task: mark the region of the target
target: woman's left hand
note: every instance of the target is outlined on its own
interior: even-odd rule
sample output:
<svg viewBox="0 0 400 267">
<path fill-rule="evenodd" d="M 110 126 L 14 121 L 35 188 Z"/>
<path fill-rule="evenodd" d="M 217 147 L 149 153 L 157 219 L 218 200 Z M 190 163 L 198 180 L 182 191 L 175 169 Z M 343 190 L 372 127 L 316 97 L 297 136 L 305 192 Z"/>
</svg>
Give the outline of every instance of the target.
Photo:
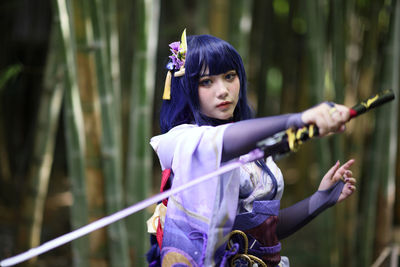
<svg viewBox="0 0 400 267">
<path fill-rule="evenodd" d="M 337 181 L 342 180 L 345 184 L 339 197 L 338 202 L 340 202 L 344 200 L 354 193 L 356 189 L 355 185 L 357 180 L 353 177 L 353 174 L 350 168 L 356 160 L 351 159 L 341 166 L 339 161 L 333 166 L 331 168 L 325 175 L 322 180 L 318 189 L 319 190 L 324 190 L 328 189 L 336 183 Z"/>
</svg>

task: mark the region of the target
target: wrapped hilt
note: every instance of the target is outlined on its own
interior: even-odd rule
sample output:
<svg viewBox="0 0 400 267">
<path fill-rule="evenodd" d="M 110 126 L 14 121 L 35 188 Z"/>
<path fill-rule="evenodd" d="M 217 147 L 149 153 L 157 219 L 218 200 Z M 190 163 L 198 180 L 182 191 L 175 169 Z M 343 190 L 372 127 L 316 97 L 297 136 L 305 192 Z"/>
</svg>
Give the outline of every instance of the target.
<svg viewBox="0 0 400 267">
<path fill-rule="evenodd" d="M 290 152 L 297 152 L 302 143 L 310 139 L 319 135 L 318 129 L 315 125 L 311 124 L 298 129 L 290 128 L 284 131 L 278 133 L 257 143 L 257 147 L 263 150 L 265 154 L 265 157 L 272 156 L 276 159 Z"/>
</svg>

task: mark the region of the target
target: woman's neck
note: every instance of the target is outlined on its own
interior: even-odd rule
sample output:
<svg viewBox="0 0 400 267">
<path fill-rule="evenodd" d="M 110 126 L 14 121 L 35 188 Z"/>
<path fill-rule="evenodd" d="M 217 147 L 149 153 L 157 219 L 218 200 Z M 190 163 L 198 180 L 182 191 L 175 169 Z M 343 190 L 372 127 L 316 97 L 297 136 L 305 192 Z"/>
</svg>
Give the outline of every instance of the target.
<svg viewBox="0 0 400 267">
<path fill-rule="evenodd" d="M 226 120 L 219 119 L 206 116 L 206 115 L 200 113 L 200 115 L 202 119 L 205 123 L 202 125 L 206 125 L 215 126 L 222 125 L 224 124 L 234 122 L 233 117 Z"/>
</svg>

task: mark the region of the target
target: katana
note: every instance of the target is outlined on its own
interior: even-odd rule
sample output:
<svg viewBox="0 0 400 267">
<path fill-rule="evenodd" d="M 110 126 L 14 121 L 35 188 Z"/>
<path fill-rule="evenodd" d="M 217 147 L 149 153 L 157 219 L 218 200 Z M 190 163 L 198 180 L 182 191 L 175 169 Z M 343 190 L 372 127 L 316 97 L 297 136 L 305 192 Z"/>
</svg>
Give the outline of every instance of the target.
<svg viewBox="0 0 400 267">
<path fill-rule="evenodd" d="M 233 170 L 241 166 L 256 160 L 272 156 L 277 159 L 291 152 L 296 152 L 301 144 L 305 141 L 318 136 L 318 128 L 314 125 L 308 125 L 302 128 L 296 129 L 291 128 L 285 131 L 276 134 L 257 143 L 257 148 L 235 160 L 230 161 L 219 168 L 215 171 L 200 177 L 193 179 L 192 181 L 178 187 L 170 189 L 146 199 L 124 209 L 86 225 L 73 231 L 53 239 L 27 251 L 12 257 L 5 259 L 0 262 L 1 267 L 13 266 L 51 250 L 113 223 L 122 219 L 161 201 L 166 198 L 195 186 L 199 184 Z M 350 119 L 394 99 L 394 94 L 392 90 L 385 90 L 361 102 L 350 109 Z"/>
<path fill-rule="evenodd" d="M 272 156 L 274 160 L 278 160 L 289 153 L 298 151 L 299 147 L 306 141 L 312 138 L 318 137 L 319 133 L 317 126 L 310 124 L 298 129 L 294 128 L 290 128 L 284 131 L 275 134 L 271 137 L 265 139 L 257 143 L 257 147 L 261 149 L 265 152 L 265 157 Z M 395 98 L 393 91 L 391 89 L 387 89 L 376 94 L 350 108 L 350 120 L 372 109 L 388 102 Z"/>
</svg>

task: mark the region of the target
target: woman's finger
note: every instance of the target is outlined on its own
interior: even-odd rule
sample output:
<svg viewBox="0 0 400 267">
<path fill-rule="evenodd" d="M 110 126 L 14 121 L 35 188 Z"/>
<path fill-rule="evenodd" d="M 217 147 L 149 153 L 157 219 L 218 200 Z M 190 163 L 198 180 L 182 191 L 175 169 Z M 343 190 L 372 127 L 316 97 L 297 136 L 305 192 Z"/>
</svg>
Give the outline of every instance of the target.
<svg viewBox="0 0 400 267">
<path fill-rule="evenodd" d="M 349 109 L 345 106 L 339 104 L 334 104 L 328 111 L 329 116 L 330 114 L 330 118 L 328 118 L 330 126 L 330 131 L 333 132 L 341 132 L 345 130 L 345 123 L 348 121 L 349 117 Z"/>
<path fill-rule="evenodd" d="M 333 176 L 333 180 L 336 182 L 336 181 L 341 180 L 345 181 L 345 178 L 353 176 L 351 175 L 346 175 L 346 172 L 350 171 L 348 169 L 353 165 L 355 161 L 354 159 L 351 159 L 349 160 L 339 168 Z"/>
<path fill-rule="evenodd" d="M 353 172 L 350 170 L 346 170 L 344 174 L 342 175 L 346 178 L 349 178 L 353 176 Z"/>
<path fill-rule="evenodd" d="M 345 184 L 339 197 L 338 202 L 340 202 L 344 200 L 350 196 L 355 192 L 356 188 L 354 185 L 349 184 Z"/>
<path fill-rule="evenodd" d="M 327 176 L 331 179 L 332 179 L 334 175 L 335 175 L 338 170 L 340 166 L 340 162 L 338 160 L 328 171 L 325 176 Z"/>
<path fill-rule="evenodd" d="M 339 112 L 339 113 L 341 117 L 341 121 L 344 123 L 348 121 L 350 117 L 350 109 L 347 107 L 343 105 L 337 104 L 335 106 Z"/>
<path fill-rule="evenodd" d="M 354 159 L 351 159 L 347 161 L 347 162 L 343 164 L 339 170 L 340 174 L 343 175 L 344 175 L 347 170 L 353 165 L 355 161 Z"/>
<path fill-rule="evenodd" d="M 354 178 L 345 178 L 345 182 L 351 185 L 355 185 L 356 183 L 356 179 Z"/>
</svg>

